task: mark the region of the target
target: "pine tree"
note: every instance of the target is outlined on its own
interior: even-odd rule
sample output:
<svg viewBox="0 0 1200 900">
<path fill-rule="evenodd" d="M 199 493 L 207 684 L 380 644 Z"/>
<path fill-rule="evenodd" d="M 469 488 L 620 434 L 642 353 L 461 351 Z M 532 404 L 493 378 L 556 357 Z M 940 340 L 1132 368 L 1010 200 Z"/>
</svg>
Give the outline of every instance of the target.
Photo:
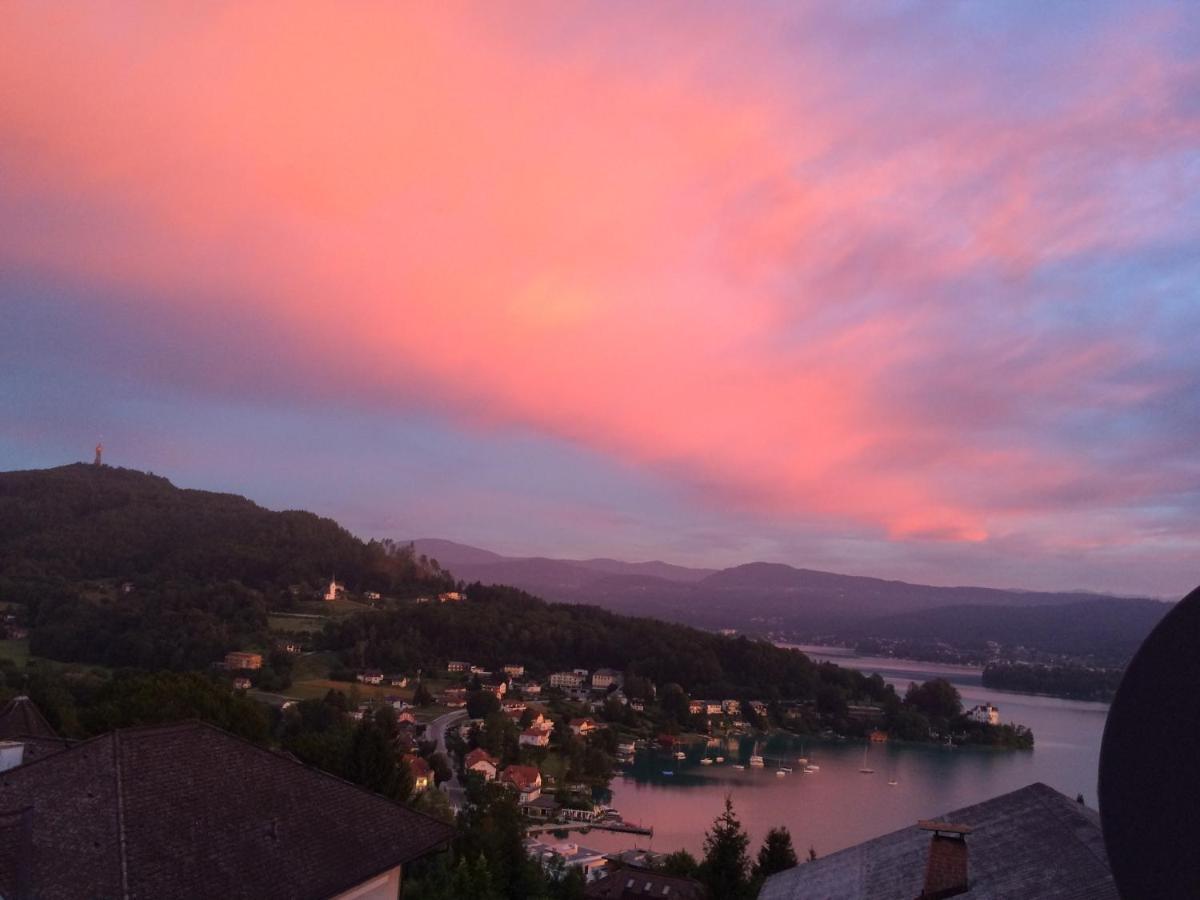
<svg viewBox="0 0 1200 900">
<path fill-rule="evenodd" d="M 706 833 L 704 842 L 705 854 L 700 869 L 701 880 L 708 886 L 711 896 L 736 900 L 748 897 L 750 892 L 749 874 L 750 862 L 747 852 L 749 840 L 734 812 L 731 798 L 726 796 L 724 812 L 715 819 L 711 830 Z"/>
<path fill-rule="evenodd" d="M 756 875 L 760 878 L 765 878 L 776 873 L 796 866 L 798 862 L 792 843 L 789 830 L 784 826 L 770 829 L 758 854 L 756 868 Z"/>
</svg>

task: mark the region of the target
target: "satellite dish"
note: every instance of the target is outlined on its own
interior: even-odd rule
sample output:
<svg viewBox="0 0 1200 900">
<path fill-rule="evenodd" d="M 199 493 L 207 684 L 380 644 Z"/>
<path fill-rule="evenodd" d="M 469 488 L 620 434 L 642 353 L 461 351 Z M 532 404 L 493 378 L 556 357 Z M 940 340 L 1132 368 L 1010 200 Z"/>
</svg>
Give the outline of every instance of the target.
<svg viewBox="0 0 1200 900">
<path fill-rule="evenodd" d="M 1100 759 L 1099 800 L 1104 837 L 1115 881 L 1123 898 L 1200 898 L 1200 699 L 1200 587 L 1173 608 L 1144 641 L 1126 671 L 1107 717 Z"/>
</svg>

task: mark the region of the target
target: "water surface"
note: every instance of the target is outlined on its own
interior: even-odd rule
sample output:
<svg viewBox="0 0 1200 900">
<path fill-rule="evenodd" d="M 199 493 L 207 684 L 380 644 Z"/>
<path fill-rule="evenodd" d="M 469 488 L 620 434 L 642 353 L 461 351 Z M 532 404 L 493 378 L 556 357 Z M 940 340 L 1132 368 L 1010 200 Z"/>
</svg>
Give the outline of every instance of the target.
<svg viewBox="0 0 1200 900">
<path fill-rule="evenodd" d="M 909 683 L 942 676 L 957 686 L 967 707 L 989 700 L 1000 708 L 1002 721 L 1025 724 L 1034 730 L 1036 745 L 1032 751 L 1006 751 L 891 744 L 871 746 L 866 760 L 874 775 L 863 775 L 864 743 L 817 742 L 780 735 L 758 746 L 769 762 L 791 764 L 797 771 L 778 777 L 773 768 L 737 770 L 732 763 L 746 764 L 755 744 L 751 739 L 736 740 L 707 750 L 708 756 L 725 755 L 725 765 L 701 766 L 704 747 L 694 746 L 684 762 L 657 751 L 644 752 L 612 782 L 612 803 L 627 819 L 654 825 L 655 836 L 634 841 L 630 836 L 593 831 L 579 840 L 602 851 L 642 846 L 665 852 L 681 848 L 700 854 L 705 831 L 722 808 L 725 794 L 731 795 L 738 814 L 751 837 L 754 853 L 770 826 L 787 825 L 799 853 L 811 847 L 823 855 L 867 839 L 1039 781 L 1073 797 L 1080 792 L 1095 807 L 1099 750 L 1108 704 L 1066 700 L 982 688 L 980 668 L 856 656 L 823 648 L 803 648 L 814 657 L 882 676 L 902 693 Z M 821 767 L 818 774 L 803 776 L 793 759 L 803 753 Z"/>
</svg>

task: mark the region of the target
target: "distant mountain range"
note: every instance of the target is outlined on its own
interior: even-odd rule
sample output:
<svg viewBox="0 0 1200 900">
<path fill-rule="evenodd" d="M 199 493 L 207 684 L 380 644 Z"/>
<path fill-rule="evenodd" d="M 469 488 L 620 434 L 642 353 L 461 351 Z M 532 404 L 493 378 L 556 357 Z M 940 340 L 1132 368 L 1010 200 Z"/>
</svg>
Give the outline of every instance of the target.
<svg viewBox="0 0 1200 900">
<path fill-rule="evenodd" d="M 749 633 L 835 634 L 842 637 L 942 641 L 975 646 L 989 641 L 1033 647 L 1056 653 L 1102 655 L 1107 659 L 1128 657 L 1170 605 L 1150 598 L 1128 598 L 1081 592 L 1040 592 L 964 586 L 943 587 L 804 569 L 776 563 L 754 562 L 720 570 L 689 568 L 656 561 L 631 563 L 608 559 L 580 560 L 506 556 L 444 539 L 413 540 L 417 552 L 436 559 L 459 579 L 516 586 L 550 600 L 592 604 L 622 613 L 652 616 L 707 628 L 732 628 Z"/>
</svg>

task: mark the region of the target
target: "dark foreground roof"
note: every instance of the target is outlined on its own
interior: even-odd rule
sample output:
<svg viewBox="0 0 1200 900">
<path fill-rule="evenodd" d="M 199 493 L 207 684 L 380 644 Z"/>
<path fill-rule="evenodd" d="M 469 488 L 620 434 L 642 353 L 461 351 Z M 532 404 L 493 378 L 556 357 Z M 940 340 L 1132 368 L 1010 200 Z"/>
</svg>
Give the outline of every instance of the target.
<svg viewBox="0 0 1200 900">
<path fill-rule="evenodd" d="M 940 817 L 945 820 L 974 827 L 968 838 L 970 889 L 963 900 L 1038 898 L 1049 900 L 1119 900 L 1105 852 L 1098 814 L 1043 784 L 1037 783 Z M 778 874 L 767 879 L 758 900 L 911 900 L 922 892 L 931 834 L 914 825 Z"/>
<path fill-rule="evenodd" d="M 181 897 L 274 898 L 327 898 L 443 845 L 453 835 L 450 826 L 205 724 L 188 723 L 165 727 L 119 730 L 0 775 L 0 896 L 16 896 L 20 880 L 31 896 L 50 900 L 88 896 L 139 898 Z"/>
<path fill-rule="evenodd" d="M 645 900 L 652 897 L 658 900 L 705 900 L 706 894 L 704 887 L 694 879 L 667 875 L 633 867 L 620 867 L 608 873 L 585 888 L 585 896 L 590 900 Z"/>
<path fill-rule="evenodd" d="M 25 737 L 32 737 L 48 739 L 57 739 L 58 735 L 35 705 L 27 696 L 21 695 L 10 700 L 0 711 L 0 740 L 13 740 Z"/>
</svg>

